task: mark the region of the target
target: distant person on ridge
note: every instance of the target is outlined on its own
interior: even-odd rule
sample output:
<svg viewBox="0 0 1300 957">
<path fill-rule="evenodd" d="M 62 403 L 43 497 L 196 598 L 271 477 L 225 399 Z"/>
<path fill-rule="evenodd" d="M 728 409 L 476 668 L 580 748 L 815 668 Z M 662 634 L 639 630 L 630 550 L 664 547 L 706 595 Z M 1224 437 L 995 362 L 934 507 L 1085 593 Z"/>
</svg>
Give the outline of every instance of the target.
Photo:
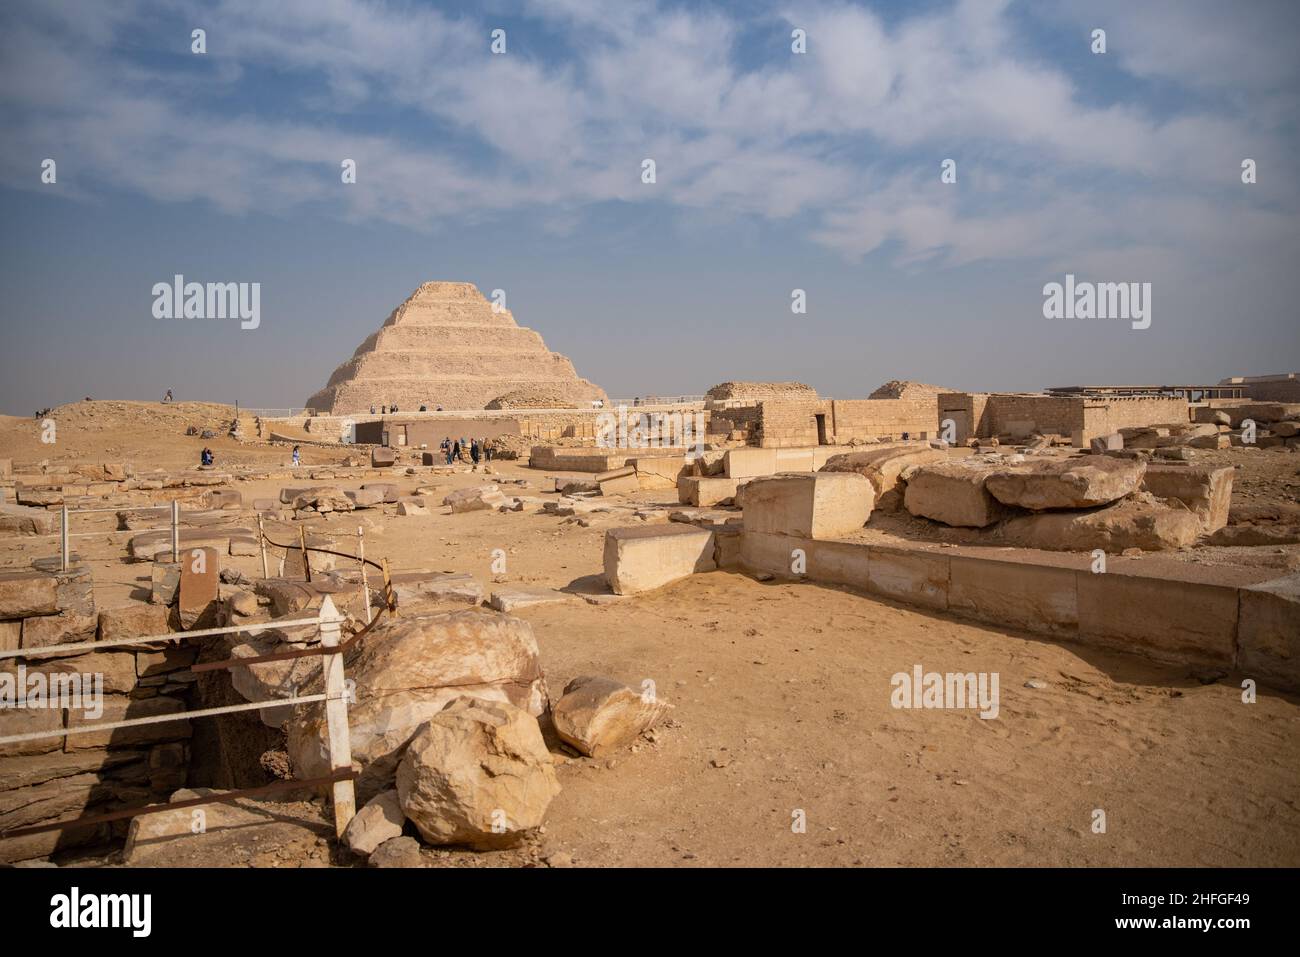
<svg viewBox="0 0 1300 957">
<path fill-rule="evenodd" d="M 164 404 L 173 402 L 173 394 L 171 389 L 168 389 L 163 400 Z"/>
</svg>

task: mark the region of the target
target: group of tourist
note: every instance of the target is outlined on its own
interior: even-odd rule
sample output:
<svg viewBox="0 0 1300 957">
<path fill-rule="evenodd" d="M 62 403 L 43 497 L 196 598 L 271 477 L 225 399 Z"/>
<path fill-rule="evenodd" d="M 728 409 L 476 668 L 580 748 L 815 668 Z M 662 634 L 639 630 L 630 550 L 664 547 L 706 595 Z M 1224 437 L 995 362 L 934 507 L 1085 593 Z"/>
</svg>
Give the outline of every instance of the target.
<svg viewBox="0 0 1300 957">
<path fill-rule="evenodd" d="M 493 448 L 488 440 L 475 438 L 470 440 L 464 438 L 454 439 L 445 436 L 439 447 L 445 458 L 447 464 L 451 465 L 457 461 L 464 462 L 468 461 L 475 465 L 479 464 L 480 460 L 487 462 L 491 461 L 493 456 Z"/>
<path fill-rule="evenodd" d="M 381 405 L 378 413 L 376 411 L 376 407 L 372 404 L 370 407 L 370 414 L 383 414 L 397 413 L 400 409 L 396 403 L 389 405 Z M 429 411 L 427 404 L 421 404 L 418 411 L 423 412 Z M 443 407 L 439 404 L 434 411 L 443 412 Z"/>
</svg>

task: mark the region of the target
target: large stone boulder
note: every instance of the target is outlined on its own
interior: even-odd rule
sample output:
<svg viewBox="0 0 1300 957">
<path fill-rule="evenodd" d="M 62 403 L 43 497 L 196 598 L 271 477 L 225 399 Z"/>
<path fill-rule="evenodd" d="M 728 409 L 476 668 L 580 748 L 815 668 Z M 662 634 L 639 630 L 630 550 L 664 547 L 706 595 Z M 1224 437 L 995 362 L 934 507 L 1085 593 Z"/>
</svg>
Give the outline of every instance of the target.
<svg viewBox="0 0 1300 957">
<path fill-rule="evenodd" d="M 884 493 L 894 489 L 899 484 L 902 473 L 911 467 L 935 464 L 945 461 L 946 457 L 942 451 L 923 446 L 907 445 L 871 449 L 832 456 L 821 468 L 821 472 L 856 472 L 867 478 L 875 490 L 877 502 Z"/>
<path fill-rule="evenodd" d="M 931 519 L 953 527 L 985 527 L 1005 517 L 1007 510 L 989 492 L 985 486 L 989 472 L 987 468 L 957 463 L 920 466 L 907 477 L 904 505 L 911 514 Z"/>
<path fill-rule="evenodd" d="M 425 616 L 392 619 L 378 625 L 363 641 L 362 651 L 347 662 L 346 675 L 355 682 L 355 702 L 348 707 L 353 764 L 360 770 L 356 788 L 364 799 L 392 785 L 394 772 L 404 750 L 420 725 L 457 697 L 468 696 L 490 702 L 504 702 L 541 716 L 550 706 L 533 628 L 524 620 L 485 610 L 467 610 Z M 307 778 L 329 774 L 326 722 L 320 703 L 299 706 L 286 727 L 289 751 L 298 777 Z"/>
<path fill-rule="evenodd" d="M 1002 530 L 1008 544 L 1039 549 L 1090 551 L 1097 548 L 1115 554 L 1127 548 L 1139 548 L 1150 552 L 1190 546 L 1201 533 L 1201 523 L 1191 511 L 1172 509 L 1156 502 L 1128 499 L 1098 509 L 1074 512 L 1046 512 L 1010 519 Z"/>
<path fill-rule="evenodd" d="M 535 717 L 509 704 L 491 703 L 465 697 L 457 699 L 421 725 L 405 752 L 395 776 L 402 810 L 427 843 L 466 845 L 482 850 L 510 846 L 541 826 L 550 803 L 561 787 Z"/>
<path fill-rule="evenodd" d="M 1001 503 L 1037 511 L 1057 509 L 1082 509 L 1108 504 L 1136 491 L 1140 484 L 1146 467 L 1143 461 L 1119 459 L 1107 456 L 1090 456 L 1086 458 L 1038 462 L 1029 465 L 995 470 L 989 473 L 985 483 L 986 490 Z"/>
<path fill-rule="evenodd" d="M 561 739 L 585 755 L 599 757 L 629 745 L 641 734 L 653 727 L 671 706 L 657 697 L 640 693 L 613 679 L 594 676 L 580 676 L 570 681 L 564 690 L 564 694 L 553 707 L 552 718 L 556 732 Z"/>
</svg>

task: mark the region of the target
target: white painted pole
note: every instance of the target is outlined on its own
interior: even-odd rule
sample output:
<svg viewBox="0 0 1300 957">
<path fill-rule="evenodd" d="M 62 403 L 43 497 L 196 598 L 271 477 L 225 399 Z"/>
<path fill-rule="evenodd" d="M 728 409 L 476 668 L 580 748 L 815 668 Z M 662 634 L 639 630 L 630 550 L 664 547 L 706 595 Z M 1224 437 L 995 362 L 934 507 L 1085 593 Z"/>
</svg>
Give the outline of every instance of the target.
<svg viewBox="0 0 1300 957">
<path fill-rule="evenodd" d="M 67 572 L 69 563 L 69 511 L 65 503 L 61 509 L 61 570 Z"/>
<path fill-rule="evenodd" d="M 323 658 L 326 700 L 325 705 L 329 747 L 330 771 L 351 770 L 352 763 L 344 673 L 343 654 L 331 654 Z M 341 837 L 356 813 L 354 784 L 350 779 L 333 783 L 333 800 L 337 838 Z M 330 596 L 326 594 L 321 605 L 320 643 L 323 648 L 336 647 L 340 642 L 341 628 L 336 607 Z"/>
<path fill-rule="evenodd" d="M 361 578 L 367 624 L 372 623 L 372 613 L 364 553 L 364 527 L 359 525 L 357 529 L 358 543 L 358 558 L 360 565 Z"/>
<path fill-rule="evenodd" d="M 172 562 L 179 562 L 179 500 L 174 499 L 172 503 L 171 525 L 172 545 Z"/>
</svg>

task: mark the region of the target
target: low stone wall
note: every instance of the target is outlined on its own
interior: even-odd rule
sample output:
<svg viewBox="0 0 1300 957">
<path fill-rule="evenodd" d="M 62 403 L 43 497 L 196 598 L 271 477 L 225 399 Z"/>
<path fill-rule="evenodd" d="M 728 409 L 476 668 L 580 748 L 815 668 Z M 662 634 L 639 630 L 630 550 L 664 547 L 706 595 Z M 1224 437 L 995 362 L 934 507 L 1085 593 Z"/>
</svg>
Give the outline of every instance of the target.
<svg viewBox="0 0 1300 957">
<path fill-rule="evenodd" d="M 1300 575 L 1259 582 L 1259 570 L 1206 569 L 1164 563 L 1157 573 L 1132 565 L 1093 574 L 1090 556 L 1050 556 L 1037 563 L 988 557 L 976 549 L 881 546 L 845 541 L 819 541 L 804 537 L 745 530 L 741 545 L 741 567 L 794 580 L 808 580 L 848 586 L 902 603 L 1089 645 L 1140 654 L 1167 663 L 1240 670 L 1244 676 L 1283 690 L 1300 691 Z M 792 573 L 792 550 L 803 550 L 806 574 Z"/>
<path fill-rule="evenodd" d="M 25 652 L 21 657 L 0 658 L 0 678 L 9 694 L 0 698 L 0 737 L 181 712 L 195 677 L 189 670 L 195 651 L 178 647 L 106 646 L 102 652 L 50 653 L 41 650 L 57 645 L 158 634 L 173 630 L 167 607 L 136 602 L 131 608 L 96 611 L 89 568 L 75 566 L 67 572 L 12 572 L 0 574 L 0 650 Z M 185 784 L 189 755 L 190 722 L 179 720 L 92 734 L 51 737 L 0 746 L 0 831 L 87 816 L 160 801 Z M 63 849 L 124 836 L 129 820 L 0 840 L 0 863 L 42 857 Z M 47 707 L 51 696 L 76 706 L 66 695 L 74 689 L 83 695 L 80 707 Z M 41 683 L 45 686 L 44 703 L 38 705 L 32 697 Z M 83 705 L 97 701 L 89 712 Z"/>
</svg>

